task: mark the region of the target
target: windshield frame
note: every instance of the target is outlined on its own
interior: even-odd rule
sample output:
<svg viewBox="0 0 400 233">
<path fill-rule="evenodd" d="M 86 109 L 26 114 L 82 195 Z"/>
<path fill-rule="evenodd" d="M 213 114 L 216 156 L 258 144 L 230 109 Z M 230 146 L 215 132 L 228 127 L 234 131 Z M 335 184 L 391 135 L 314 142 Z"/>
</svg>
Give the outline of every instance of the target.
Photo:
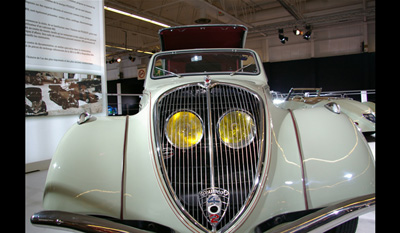
<svg viewBox="0 0 400 233">
<path fill-rule="evenodd" d="M 154 55 L 149 72 L 150 72 L 150 78 L 156 80 L 167 78 L 190 76 L 207 75 L 230 75 L 234 72 L 234 75 L 248 75 L 255 76 L 261 74 L 261 66 L 260 68 L 257 54 L 253 50 L 247 49 L 224 49 L 218 48 L 220 49 L 197 49 L 183 50 L 179 50 L 160 52 Z M 168 71 L 169 74 L 161 76 L 154 76 L 154 72 L 156 64 L 157 58 L 161 56 L 169 55 L 182 54 L 193 54 L 193 56 L 200 53 L 223 53 L 250 53 L 253 58 L 255 67 L 257 72 L 242 72 L 244 71 L 239 72 L 235 70 L 229 71 L 220 71 L 202 72 L 180 73 L 175 73 L 172 71 Z"/>
</svg>

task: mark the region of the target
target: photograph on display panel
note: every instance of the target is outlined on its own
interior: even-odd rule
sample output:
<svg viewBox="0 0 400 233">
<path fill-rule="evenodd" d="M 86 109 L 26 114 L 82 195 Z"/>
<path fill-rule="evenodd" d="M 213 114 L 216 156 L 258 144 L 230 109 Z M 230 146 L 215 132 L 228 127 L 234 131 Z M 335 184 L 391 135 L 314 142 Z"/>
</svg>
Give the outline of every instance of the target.
<svg viewBox="0 0 400 233">
<path fill-rule="evenodd" d="M 102 112 L 102 104 L 101 75 L 55 72 L 41 71 L 25 70 L 25 116 L 43 116 L 79 114 L 86 111 L 92 114 Z"/>
</svg>

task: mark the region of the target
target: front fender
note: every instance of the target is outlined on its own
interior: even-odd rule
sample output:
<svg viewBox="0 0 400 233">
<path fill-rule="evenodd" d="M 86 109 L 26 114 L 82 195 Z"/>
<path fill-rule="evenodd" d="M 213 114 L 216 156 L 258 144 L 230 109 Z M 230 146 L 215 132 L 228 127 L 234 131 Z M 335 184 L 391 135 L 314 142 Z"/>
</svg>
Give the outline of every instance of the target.
<svg viewBox="0 0 400 233">
<path fill-rule="evenodd" d="M 53 157 L 48 171 L 43 200 L 43 207 L 47 210 L 59 210 L 85 214 L 105 215 L 119 218 L 121 201 L 121 166 L 123 158 L 124 138 L 126 121 L 126 117 L 101 117 L 93 121 L 78 125 L 73 125 L 61 140 Z"/>
<path fill-rule="evenodd" d="M 297 129 L 297 135 L 300 146 L 303 162 L 304 176 L 306 187 L 306 197 L 308 202 L 309 208 L 317 208 L 329 205 L 331 203 L 364 195 L 375 193 L 375 163 L 370 149 L 364 137 L 357 129 L 351 120 L 344 114 L 337 114 L 321 107 L 322 108 L 304 109 L 293 110 L 291 113 Z"/>
</svg>

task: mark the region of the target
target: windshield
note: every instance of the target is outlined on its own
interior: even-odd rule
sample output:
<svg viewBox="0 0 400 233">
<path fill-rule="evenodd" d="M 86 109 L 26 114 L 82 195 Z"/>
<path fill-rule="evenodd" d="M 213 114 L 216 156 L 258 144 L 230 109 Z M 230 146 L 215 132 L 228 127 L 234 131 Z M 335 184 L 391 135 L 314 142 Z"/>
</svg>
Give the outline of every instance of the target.
<svg viewBox="0 0 400 233">
<path fill-rule="evenodd" d="M 152 70 L 152 78 L 179 77 L 187 75 L 204 74 L 204 73 L 211 74 L 228 74 L 232 75 L 247 74 L 253 75 L 259 73 L 259 69 L 257 65 L 255 53 L 248 51 L 240 51 L 234 50 L 232 51 L 211 50 L 206 51 L 194 51 L 178 53 L 164 53 L 156 56 Z"/>
</svg>

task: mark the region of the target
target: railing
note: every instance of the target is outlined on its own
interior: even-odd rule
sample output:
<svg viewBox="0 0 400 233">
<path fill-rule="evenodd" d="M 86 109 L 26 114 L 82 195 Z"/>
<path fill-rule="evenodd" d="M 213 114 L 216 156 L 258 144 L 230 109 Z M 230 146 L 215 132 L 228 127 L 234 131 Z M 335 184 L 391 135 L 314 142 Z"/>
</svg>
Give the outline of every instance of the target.
<svg viewBox="0 0 400 233">
<path fill-rule="evenodd" d="M 350 98 L 363 102 L 371 101 L 374 102 L 375 100 L 375 93 L 376 95 L 375 89 L 372 89 L 368 90 L 359 90 L 339 91 L 325 91 L 321 92 L 321 96 L 330 96 L 344 98 Z"/>
<path fill-rule="evenodd" d="M 108 99 L 108 116 L 116 116 L 133 115 L 139 112 L 139 104 L 142 94 L 127 94 L 107 93 Z M 359 90 L 337 91 L 325 91 L 321 92 L 320 96 L 329 96 L 343 98 L 350 98 L 362 102 L 366 102 L 368 101 L 375 102 L 375 96 L 376 92 L 375 89 L 371 89 L 367 90 Z M 283 93 L 272 91 L 271 92 L 274 102 L 278 102 L 283 101 L 287 97 L 288 93 Z M 312 92 L 310 96 L 312 96 Z"/>
<path fill-rule="evenodd" d="M 362 102 L 366 102 L 368 101 L 375 102 L 375 96 L 376 92 L 375 89 L 371 89 L 367 90 L 357 90 L 337 91 L 322 91 L 320 95 L 321 96 L 326 96 L 344 98 L 349 98 Z M 271 90 L 271 94 L 273 98 L 274 102 L 280 102 L 285 100 L 288 94 L 289 93 L 283 93 L 272 91 Z M 310 97 L 315 95 L 315 92 L 310 91 Z"/>
</svg>

